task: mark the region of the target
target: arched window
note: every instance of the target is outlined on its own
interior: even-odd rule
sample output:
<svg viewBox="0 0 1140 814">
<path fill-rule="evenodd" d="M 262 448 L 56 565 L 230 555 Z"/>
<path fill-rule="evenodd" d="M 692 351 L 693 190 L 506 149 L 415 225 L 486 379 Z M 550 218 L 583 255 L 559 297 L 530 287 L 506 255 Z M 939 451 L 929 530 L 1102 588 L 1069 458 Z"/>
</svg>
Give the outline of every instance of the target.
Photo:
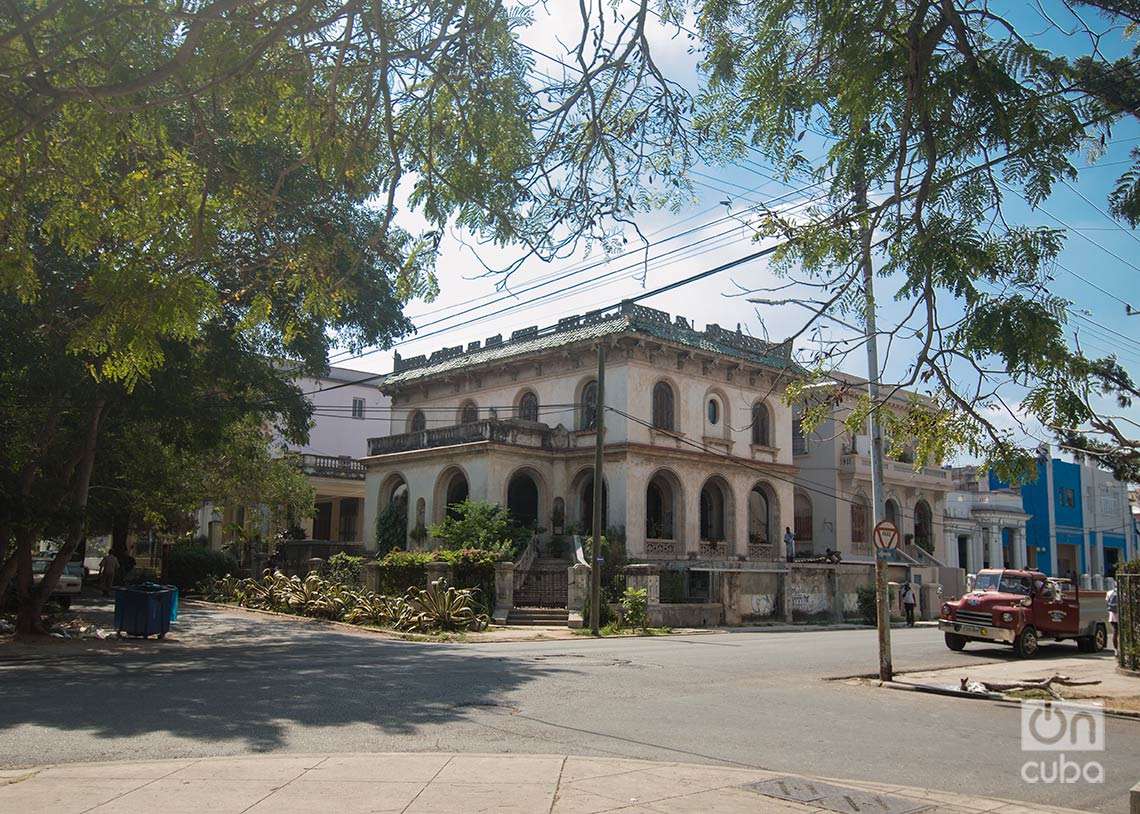
<svg viewBox="0 0 1140 814">
<path fill-rule="evenodd" d="M 476 405 L 473 401 L 468 400 L 463 403 L 460 410 L 460 424 L 469 424 L 478 422 L 478 409 Z"/>
<path fill-rule="evenodd" d="M 813 536 L 813 510 L 811 498 L 806 492 L 798 490 L 794 494 L 794 533 L 797 543 L 802 542 L 811 543 Z"/>
<path fill-rule="evenodd" d="M 771 446 L 770 427 L 770 414 L 766 405 L 762 402 L 758 402 L 752 406 L 752 444 L 756 445 L 767 446 Z"/>
<path fill-rule="evenodd" d="M 579 411 L 580 415 L 579 429 L 585 430 L 596 429 L 597 425 L 597 404 L 598 386 L 596 380 L 592 380 L 584 386 L 581 394 Z"/>
<path fill-rule="evenodd" d="M 932 512 L 928 503 L 924 500 L 919 500 L 915 506 L 914 515 L 915 521 L 914 544 L 928 552 L 933 553 L 932 518 Z"/>
<path fill-rule="evenodd" d="M 870 508 L 866 498 L 860 495 L 854 498 L 850 505 L 851 541 L 855 548 L 863 550 L 869 543 L 869 522 Z"/>
<path fill-rule="evenodd" d="M 885 519 L 893 524 L 898 530 L 899 524 L 899 516 L 898 505 L 896 501 L 892 499 L 888 499 L 885 504 Z"/>
<path fill-rule="evenodd" d="M 675 430 L 674 405 L 674 395 L 672 387 L 666 381 L 660 381 L 655 384 L 652 393 L 652 423 L 655 428 L 671 431 Z"/>
<path fill-rule="evenodd" d="M 720 401 L 715 397 L 709 397 L 707 404 L 707 415 L 708 423 L 713 426 L 717 425 L 720 420 Z"/>
<path fill-rule="evenodd" d="M 415 410 L 412 414 L 409 420 L 409 432 L 418 432 L 423 431 L 426 427 L 426 418 L 424 413 L 419 410 Z"/>
<path fill-rule="evenodd" d="M 539 403 L 537 395 L 531 391 L 527 391 L 520 397 L 518 405 L 518 416 L 521 420 L 535 422 L 539 421 Z"/>
</svg>

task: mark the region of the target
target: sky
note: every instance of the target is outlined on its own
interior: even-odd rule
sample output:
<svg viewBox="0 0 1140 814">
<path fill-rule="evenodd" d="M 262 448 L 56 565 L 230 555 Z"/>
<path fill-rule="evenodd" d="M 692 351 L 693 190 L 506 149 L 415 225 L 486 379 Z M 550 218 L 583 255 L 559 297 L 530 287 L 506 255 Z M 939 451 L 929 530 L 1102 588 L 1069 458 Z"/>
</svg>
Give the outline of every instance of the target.
<svg viewBox="0 0 1140 814">
<path fill-rule="evenodd" d="M 528 262 L 511 279 L 510 291 L 539 286 L 506 300 L 496 287 L 500 279 L 486 275 L 474 252 L 495 260 L 504 255 L 473 245 L 469 237 L 454 233 L 445 238 L 437 268 L 440 295 L 431 303 L 413 302 L 405 310 L 419 331 L 395 348 L 404 358 L 530 326 L 549 326 L 562 317 L 602 307 L 740 257 L 758 249 L 748 230 L 722 222 L 727 210 L 738 211 L 759 202 L 803 200 L 796 187 L 764 176 L 778 174 L 755 157 L 746 164 L 697 168 L 692 177 L 695 195 L 690 205 L 678 212 L 649 212 L 637 220 L 641 231 L 656 242 L 695 228 L 683 237 L 654 245 L 649 275 L 629 257 L 608 260 L 597 251 L 554 263 Z M 1010 221 L 1066 228 L 1066 246 L 1054 271 L 1050 290 L 1072 302 L 1069 330 L 1089 353 L 1114 355 L 1140 378 L 1140 316 L 1126 316 L 1126 303 L 1140 310 L 1140 234 L 1108 216 L 1107 194 L 1128 162 L 1129 149 L 1140 144 L 1140 127 L 1132 120 L 1116 126 L 1105 149 L 1073 158 L 1081 173 L 1071 187 L 1061 184 L 1035 212 L 1014 197 L 1006 203 Z M 687 317 L 698 326 L 711 323 L 779 341 L 800 327 L 807 312 L 794 305 L 764 308 L 761 312 L 739 295 L 740 287 L 757 288 L 779 280 L 762 258 L 676 290 L 645 300 L 642 304 Z M 1084 34 L 1065 35 L 1058 28 L 1071 29 L 1076 21 L 1061 2 L 1012 2 L 1006 10 L 1021 31 L 1039 44 L 1064 53 L 1087 53 L 1088 41 Z M 551 2 L 535 11 L 539 18 L 523 38 L 542 53 L 566 53 L 557 41 L 572 42 L 578 25 L 577 3 Z M 662 26 L 654 26 L 652 37 L 656 60 L 668 76 L 692 84 L 696 69 L 685 38 Z M 334 353 L 335 364 L 375 374 L 392 370 L 392 350 L 347 359 Z M 895 346 L 883 363 L 885 379 L 901 375 L 911 357 L 905 344 Z M 889 279 L 877 281 L 881 325 L 897 312 Z M 1128 45 L 1117 30 L 1100 42 L 1110 58 L 1126 53 Z M 840 368 L 852 374 L 867 375 L 864 354 L 850 356 Z M 1031 446 L 1048 437 L 1038 427 L 1017 428 L 1021 441 Z M 824 141 L 808 137 L 804 150 L 811 158 L 823 153 Z M 554 290 L 602 275 L 604 279 L 552 297 Z M 1103 29 L 1108 25 L 1092 11 L 1081 12 L 1091 27 Z M 536 70 L 553 72 L 559 67 L 542 57 L 535 58 Z M 994 416 L 997 424 L 1016 426 L 1009 416 Z M 801 340 L 796 351 L 810 353 L 813 343 Z M 416 226 L 415 213 L 405 213 L 405 224 Z"/>
</svg>

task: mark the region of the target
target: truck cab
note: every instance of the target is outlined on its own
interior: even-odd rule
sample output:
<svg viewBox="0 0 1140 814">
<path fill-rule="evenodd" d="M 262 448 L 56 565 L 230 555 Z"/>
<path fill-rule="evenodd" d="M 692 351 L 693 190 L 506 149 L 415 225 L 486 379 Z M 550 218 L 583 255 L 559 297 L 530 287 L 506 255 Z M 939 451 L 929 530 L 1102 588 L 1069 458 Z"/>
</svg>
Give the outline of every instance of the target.
<svg viewBox="0 0 1140 814">
<path fill-rule="evenodd" d="M 1096 652 L 1104 649 L 1107 641 L 1107 606 L 1104 592 L 1084 592 L 1068 580 L 1050 578 L 1038 571 L 1007 569 L 985 569 L 977 574 L 973 590 L 957 600 L 948 601 L 942 605 L 939 626 L 945 635 L 946 646 L 958 652 L 970 641 L 996 642 L 1011 645 L 1018 656 L 1027 658 L 1036 655 L 1040 640 L 1075 640 L 1081 652 Z"/>
</svg>

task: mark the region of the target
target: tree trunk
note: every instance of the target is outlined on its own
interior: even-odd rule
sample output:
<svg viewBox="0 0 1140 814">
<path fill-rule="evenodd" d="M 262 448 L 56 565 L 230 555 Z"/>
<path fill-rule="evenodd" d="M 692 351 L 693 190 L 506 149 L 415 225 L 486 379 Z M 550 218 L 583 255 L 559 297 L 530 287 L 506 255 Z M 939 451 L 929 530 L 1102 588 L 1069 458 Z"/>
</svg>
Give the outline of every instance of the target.
<svg viewBox="0 0 1140 814">
<path fill-rule="evenodd" d="M 41 617 L 44 604 L 54 589 L 66 565 L 84 537 L 86 526 L 86 509 L 98 438 L 100 424 L 106 401 L 100 397 L 92 408 L 83 449 L 78 465 L 72 503 L 73 517 L 68 533 L 68 539 L 46 571 L 38 589 L 30 595 L 30 605 L 26 608 L 21 602 L 20 615 L 27 613 L 30 632 L 46 632 Z"/>
<path fill-rule="evenodd" d="M 3 564 L 0 568 L 0 609 L 4 606 L 12 579 L 16 576 L 18 560 L 15 551 L 12 551 L 3 562 Z"/>
<path fill-rule="evenodd" d="M 121 566 L 126 566 L 127 558 L 130 556 L 127 543 L 130 525 L 129 517 L 116 517 L 113 522 L 111 531 L 112 541 L 109 553 L 115 556 L 118 560 Z"/>
<path fill-rule="evenodd" d="M 32 547 L 36 534 L 34 528 L 20 527 L 16 535 L 16 550 L 13 556 L 16 560 L 17 576 L 17 599 L 18 607 L 16 627 L 17 634 L 26 635 L 35 633 L 35 622 L 32 571 Z"/>
</svg>

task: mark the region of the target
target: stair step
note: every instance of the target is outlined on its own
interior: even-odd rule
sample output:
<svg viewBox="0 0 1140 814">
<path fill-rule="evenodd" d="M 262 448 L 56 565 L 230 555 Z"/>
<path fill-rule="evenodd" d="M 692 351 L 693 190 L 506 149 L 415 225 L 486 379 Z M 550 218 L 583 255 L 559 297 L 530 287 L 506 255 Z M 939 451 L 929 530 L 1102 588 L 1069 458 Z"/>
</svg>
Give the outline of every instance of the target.
<svg viewBox="0 0 1140 814">
<path fill-rule="evenodd" d="M 568 613 L 566 609 L 560 608 L 523 608 L 515 607 L 509 613 L 507 622 L 509 625 L 544 626 L 565 625 L 568 621 Z"/>
</svg>

